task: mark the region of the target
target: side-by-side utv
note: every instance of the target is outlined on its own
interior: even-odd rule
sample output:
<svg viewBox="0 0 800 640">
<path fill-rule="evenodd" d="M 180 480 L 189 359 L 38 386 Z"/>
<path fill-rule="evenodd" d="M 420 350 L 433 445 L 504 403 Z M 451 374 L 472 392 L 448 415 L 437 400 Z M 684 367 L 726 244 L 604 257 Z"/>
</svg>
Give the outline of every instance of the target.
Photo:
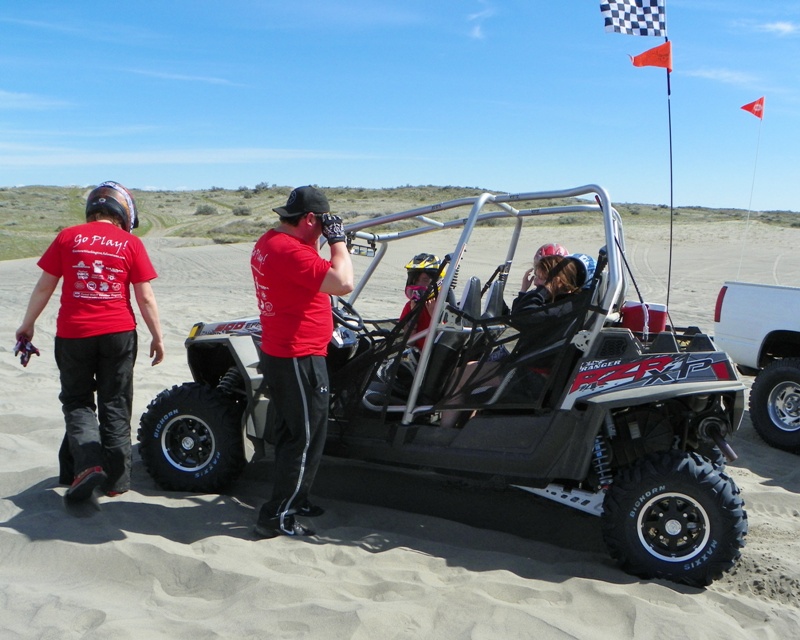
<svg viewBox="0 0 800 640">
<path fill-rule="evenodd" d="M 662 308 L 627 296 L 632 278 L 626 259 L 622 220 L 602 188 L 592 185 L 562 191 L 480 195 L 375 217 L 345 226 L 350 249 L 363 274 L 350 297 L 331 301 L 336 326 L 329 345 L 330 409 L 326 454 L 402 467 L 432 469 L 447 474 L 490 478 L 601 517 L 606 545 L 625 571 L 644 577 L 659 577 L 693 585 L 707 585 L 734 565 L 743 546 L 748 522 L 736 484 L 725 472 L 725 460 L 736 457 L 729 443 L 742 418 L 744 387 L 727 355 L 696 327 L 676 328 Z M 274 439 L 265 425 L 270 393 L 257 369 L 261 329 L 258 318 L 195 323 L 185 344 L 192 381 L 159 393 L 142 417 L 139 432 L 140 452 L 149 473 L 164 490 L 218 492 L 233 482 L 245 467 L 247 437 L 260 453 Z M 505 284 L 519 252 L 516 274 L 526 271 L 532 248 L 518 246 L 523 232 L 549 218 L 569 217 L 591 221 L 594 271 L 588 270 L 582 290 L 546 306 L 515 313 L 509 309 L 517 290 Z M 415 312 L 405 317 L 364 318 L 358 311 L 391 243 L 418 236 L 423 247 L 430 235 L 447 231 L 455 240 L 434 288 L 430 327 L 420 337 Z M 506 247 L 498 246 L 497 267 L 487 273 L 466 273 L 464 260 L 469 244 L 487 229 L 506 238 Z M 456 426 L 443 426 L 442 415 L 458 411 Z"/>
</svg>

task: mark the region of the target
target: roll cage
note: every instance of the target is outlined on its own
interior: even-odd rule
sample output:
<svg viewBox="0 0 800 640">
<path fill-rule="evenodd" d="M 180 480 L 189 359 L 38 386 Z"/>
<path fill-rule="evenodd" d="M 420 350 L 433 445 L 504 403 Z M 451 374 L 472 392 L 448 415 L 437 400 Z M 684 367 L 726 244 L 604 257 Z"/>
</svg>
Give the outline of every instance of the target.
<svg viewBox="0 0 800 640">
<path fill-rule="evenodd" d="M 510 322 L 497 313 L 508 271 L 513 263 L 525 221 L 538 217 L 571 214 L 602 215 L 605 244 L 590 293 L 586 294 L 585 314 L 580 318 L 580 324 L 569 336 L 570 343 L 580 352 L 586 352 L 608 319 L 617 313 L 625 296 L 627 284 L 623 269 L 625 245 L 620 215 L 612 206 L 607 192 L 596 184 L 562 190 L 508 194 L 485 193 L 386 215 L 347 225 L 346 230 L 351 253 L 371 257 L 371 262 L 346 302 L 355 306 L 365 287 L 385 256 L 390 243 L 448 229 L 462 229 L 443 278 L 440 294 L 436 299 L 426 340 L 420 352 L 407 398 L 402 406 L 393 408 L 402 411 L 402 424 L 410 424 L 416 415 L 432 411 L 436 405 L 423 392 L 431 359 L 437 344 L 452 335 L 462 335 L 463 347 L 472 347 L 473 356 L 483 363 L 489 347 L 495 348 L 503 342 L 495 338 Z M 455 303 L 453 290 L 470 240 L 479 225 L 509 218 L 513 223 L 504 261 L 493 274 L 492 283 L 482 290 L 476 278 L 470 278 L 459 303 Z M 536 206 L 540 202 L 589 196 L 594 202 Z M 372 228 L 401 222 L 412 223 L 412 228 L 382 231 Z M 476 332 L 488 337 L 483 354 L 475 350 Z M 442 220 L 446 211 L 469 209 L 466 216 Z M 485 304 L 481 304 L 482 294 L 486 294 Z"/>
</svg>

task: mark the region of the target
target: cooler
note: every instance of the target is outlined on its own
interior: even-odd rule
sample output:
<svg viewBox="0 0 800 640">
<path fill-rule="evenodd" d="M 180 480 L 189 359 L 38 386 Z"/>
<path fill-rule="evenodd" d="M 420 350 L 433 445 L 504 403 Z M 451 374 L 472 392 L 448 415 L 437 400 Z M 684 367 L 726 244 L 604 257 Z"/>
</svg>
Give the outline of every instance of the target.
<svg viewBox="0 0 800 640">
<path fill-rule="evenodd" d="M 633 332 L 641 333 L 645 333 L 645 314 L 647 314 L 647 333 L 654 334 L 664 331 L 666 327 L 667 309 L 665 305 L 652 303 L 644 303 L 627 301 L 622 305 L 621 312 L 622 319 L 621 322 L 622 326 L 629 329 Z"/>
</svg>

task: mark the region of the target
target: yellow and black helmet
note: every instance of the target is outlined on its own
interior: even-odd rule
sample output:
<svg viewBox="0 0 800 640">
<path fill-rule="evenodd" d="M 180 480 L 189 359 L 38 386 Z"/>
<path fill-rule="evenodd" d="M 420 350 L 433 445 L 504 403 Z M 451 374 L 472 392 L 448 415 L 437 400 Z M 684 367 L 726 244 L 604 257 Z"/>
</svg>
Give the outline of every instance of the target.
<svg viewBox="0 0 800 640">
<path fill-rule="evenodd" d="M 442 277 L 442 262 L 435 254 L 421 253 L 413 257 L 405 266 L 407 273 L 407 277 L 405 293 L 410 300 L 416 301 L 421 299 L 429 287 L 416 285 L 420 275 L 424 273 L 430 277 L 431 281 L 437 284 L 432 288 L 428 298 L 433 297 L 438 294 L 439 287 Z"/>
</svg>

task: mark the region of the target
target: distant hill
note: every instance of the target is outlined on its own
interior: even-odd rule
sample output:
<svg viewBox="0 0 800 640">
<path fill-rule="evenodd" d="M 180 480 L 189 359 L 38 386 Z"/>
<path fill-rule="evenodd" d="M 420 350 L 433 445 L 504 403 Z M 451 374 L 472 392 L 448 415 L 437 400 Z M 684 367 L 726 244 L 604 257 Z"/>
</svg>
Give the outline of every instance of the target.
<svg viewBox="0 0 800 640">
<path fill-rule="evenodd" d="M 234 190 L 215 188 L 191 191 L 133 191 L 141 217 L 141 226 L 135 235 L 193 238 L 222 243 L 254 241 L 277 220 L 271 208 L 284 204 L 291 188 L 263 183 L 253 188 L 244 187 Z M 28 186 L 0 189 L 0 260 L 39 256 L 60 229 L 83 222 L 87 189 L 79 187 Z M 378 189 L 338 187 L 320 187 L 326 192 L 333 211 L 348 221 L 412 209 L 420 206 L 497 191 L 475 187 L 432 186 L 428 185 Z M 674 209 L 676 220 L 686 216 L 693 221 L 707 220 L 740 222 L 748 216 L 745 210 L 682 207 Z M 665 205 L 631 204 L 614 203 L 626 223 L 668 218 L 669 208 Z M 784 226 L 800 226 L 800 215 L 792 212 L 760 212 L 751 214 L 751 220 Z"/>
</svg>

